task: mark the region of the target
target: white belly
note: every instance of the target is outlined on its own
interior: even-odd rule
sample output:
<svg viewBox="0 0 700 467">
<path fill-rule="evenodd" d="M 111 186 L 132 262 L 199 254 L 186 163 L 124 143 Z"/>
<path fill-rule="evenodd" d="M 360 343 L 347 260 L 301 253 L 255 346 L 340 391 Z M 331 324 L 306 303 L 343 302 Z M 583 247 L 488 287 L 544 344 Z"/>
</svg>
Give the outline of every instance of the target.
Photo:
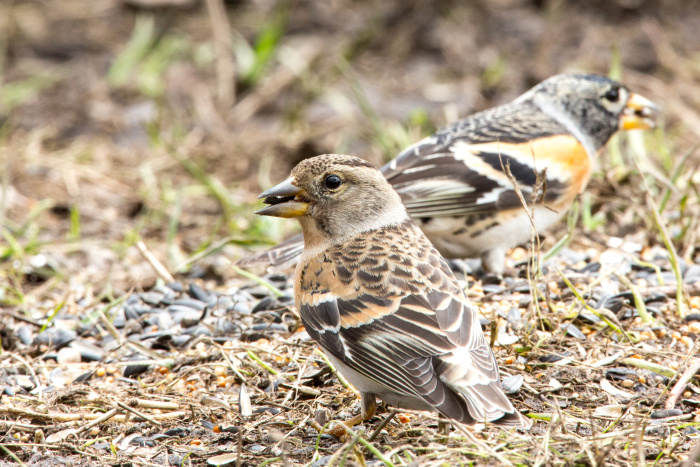
<svg viewBox="0 0 700 467">
<path fill-rule="evenodd" d="M 493 249 L 509 249 L 527 242 L 531 239 L 532 225 L 527 213 L 523 209 L 514 210 L 506 217 L 499 216 L 499 222 L 493 217 L 479 220 L 468 226 L 464 217 L 456 218 L 452 217 L 432 218 L 428 223 L 416 220 L 419 226 L 444 257 L 451 258 L 461 258 L 478 257 L 486 251 Z M 534 213 L 535 226 L 538 233 L 543 232 L 562 217 L 563 212 L 556 212 L 538 205 Z"/>
</svg>

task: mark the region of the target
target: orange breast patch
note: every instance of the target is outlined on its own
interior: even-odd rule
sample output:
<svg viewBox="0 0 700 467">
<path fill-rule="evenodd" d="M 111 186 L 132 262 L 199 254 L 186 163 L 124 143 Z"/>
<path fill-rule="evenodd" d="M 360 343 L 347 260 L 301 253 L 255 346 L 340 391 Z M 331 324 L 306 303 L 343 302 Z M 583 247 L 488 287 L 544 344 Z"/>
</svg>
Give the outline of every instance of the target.
<svg viewBox="0 0 700 467">
<path fill-rule="evenodd" d="M 548 176 L 570 184 L 568 202 L 584 190 L 589 180 L 593 167 L 593 162 L 584 148 L 577 139 L 570 135 L 558 135 L 536 139 L 525 143 L 514 144 L 494 142 L 469 146 L 476 151 L 484 151 L 500 153 L 514 157 L 523 162 L 532 165 L 533 161 L 537 170 L 547 169 Z"/>
</svg>

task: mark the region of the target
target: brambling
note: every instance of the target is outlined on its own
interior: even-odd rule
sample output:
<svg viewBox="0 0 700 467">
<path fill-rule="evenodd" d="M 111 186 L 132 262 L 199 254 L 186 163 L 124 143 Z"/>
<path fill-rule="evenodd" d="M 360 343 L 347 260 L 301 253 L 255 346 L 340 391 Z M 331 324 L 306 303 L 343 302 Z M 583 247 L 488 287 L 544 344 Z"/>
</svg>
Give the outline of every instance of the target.
<svg viewBox="0 0 700 467">
<path fill-rule="evenodd" d="M 502 390 L 497 362 L 483 335 L 476 312 L 446 262 L 408 214 L 399 196 L 379 170 L 363 159 L 341 155 L 322 155 L 303 161 L 293 169 L 288 179 L 260 195 L 268 206 L 256 214 L 298 219 L 303 233 L 304 249 L 295 271 L 295 293 L 296 305 L 307 332 L 322 348 L 330 360 L 347 380 L 362 394 L 361 413 L 348 424 L 369 420 L 376 410 L 376 397 L 393 406 L 410 409 L 436 411 L 448 418 L 466 424 L 486 422 L 512 427 L 529 428 L 530 422 L 515 409 Z"/>
<path fill-rule="evenodd" d="M 380 170 L 398 193 L 408 212 L 442 255 L 448 258 L 481 257 L 483 270 L 497 275 L 504 272 L 506 250 L 531 240 L 532 222 L 517 192 L 515 185 L 531 208 L 536 231 L 541 234 L 561 218 L 588 183 L 597 157 L 611 137 L 619 130 L 654 128 L 657 109 L 652 102 L 611 79 L 597 75 L 561 74 L 547 79 L 510 103 L 478 113 L 450 125 L 404 150 Z M 242 265 L 264 262 L 279 270 L 293 264 L 303 248 L 300 235 L 269 251 L 241 260 Z M 544 187 L 536 194 L 534 188 L 538 173 L 545 173 Z"/>
</svg>

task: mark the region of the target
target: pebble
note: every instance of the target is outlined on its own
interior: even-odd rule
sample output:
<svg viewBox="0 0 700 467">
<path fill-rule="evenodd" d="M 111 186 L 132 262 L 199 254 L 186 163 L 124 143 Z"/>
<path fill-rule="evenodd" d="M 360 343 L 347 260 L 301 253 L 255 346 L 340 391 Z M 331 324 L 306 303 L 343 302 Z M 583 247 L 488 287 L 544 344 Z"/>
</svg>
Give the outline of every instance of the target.
<svg viewBox="0 0 700 467">
<path fill-rule="evenodd" d="M 145 303 L 152 305 L 159 305 L 164 296 L 163 294 L 155 292 L 148 292 L 140 294 L 141 300 Z"/>
<path fill-rule="evenodd" d="M 77 337 L 77 333 L 73 330 L 61 328 L 49 328 L 36 336 L 33 342 L 33 345 L 45 345 L 50 346 L 53 348 L 61 348 L 73 341 Z"/>
<path fill-rule="evenodd" d="M 572 323 L 566 323 L 561 326 L 563 330 L 565 330 L 567 334 L 575 338 L 580 339 L 586 339 L 585 333 L 584 335 L 579 328 Z"/>
<path fill-rule="evenodd" d="M 331 460 L 331 456 L 324 456 L 312 463 L 310 467 L 323 467 L 327 465 Z"/>
<path fill-rule="evenodd" d="M 253 315 L 258 312 L 276 308 L 279 308 L 279 305 L 274 297 L 269 296 L 262 298 L 252 310 Z"/>
<path fill-rule="evenodd" d="M 177 282 L 173 282 L 166 284 L 167 287 L 175 292 L 180 293 L 184 292 L 184 288 L 181 282 L 175 281 Z"/>
<path fill-rule="evenodd" d="M 510 308 L 507 315 L 507 321 L 512 324 L 518 324 L 520 323 L 522 319 L 522 315 L 519 308 Z"/>
<path fill-rule="evenodd" d="M 663 409 L 665 410 L 660 410 L 652 412 L 650 416 L 653 419 L 660 419 L 683 415 L 683 411 L 678 409 Z"/>
<path fill-rule="evenodd" d="M 506 394 L 517 394 L 522 386 L 525 378 L 521 375 L 513 375 L 503 379 L 502 384 L 503 389 Z"/>
<path fill-rule="evenodd" d="M 15 385 L 20 387 L 26 390 L 30 390 L 34 388 L 35 384 L 33 378 L 27 375 L 14 375 L 9 378 L 11 381 L 14 380 Z"/>
<path fill-rule="evenodd" d="M 255 331 L 270 331 L 285 332 L 283 333 L 290 332 L 286 325 L 278 323 L 258 323 L 260 324 L 255 324 L 250 327 L 250 330 Z"/>
<path fill-rule="evenodd" d="M 125 305 L 124 308 L 124 315 L 126 320 L 137 320 L 139 317 L 139 315 L 131 305 Z"/>
<path fill-rule="evenodd" d="M 212 330 L 208 327 L 201 324 L 193 327 L 190 327 L 183 332 L 183 334 L 193 336 L 205 336 L 210 337 L 213 335 Z"/>
<path fill-rule="evenodd" d="M 140 375 L 146 372 L 151 366 L 147 364 L 143 365 L 135 364 L 124 367 L 123 376 L 126 378 L 132 378 L 136 376 Z M 144 358 L 139 358 L 140 361 Z"/>
<path fill-rule="evenodd" d="M 23 325 L 17 329 L 17 334 L 20 340 L 23 344 L 27 346 L 32 344 L 33 337 L 32 336 L 32 332 L 29 326 Z"/>
<path fill-rule="evenodd" d="M 201 287 L 194 282 L 190 282 L 188 287 L 189 295 L 194 298 L 201 301 L 206 303 L 208 301 L 210 294 Z"/>
<path fill-rule="evenodd" d="M 172 316 L 169 312 L 164 311 L 157 314 L 155 323 L 157 324 L 159 330 L 168 330 L 172 328 L 175 324 L 174 320 Z"/>
<path fill-rule="evenodd" d="M 57 360 L 58 364 L 72 364 L 81 362 L 81 356 L 80 352 L 76 349 L 71 347 L 64 347 L 58 351 Z"/>
<path fill-rule="evenodd" d="M 484 293 L 491 294 L 500 294 L 504 292 L 506 288 L 497 284 L 485 284 L 484 286 L 483 284 L 483 289 Z"/>
<path fill-rule="evenodd" d="M 599 272 L 601 268 L 601 263 L 599 262 L 591 262 L 579 270 L 579 273 L 586 274 L 595 274 Z"/>
<path fill-rule="evenodd" d="M 229 296 L 222 296 L 217 298 L 218 299 L 214 307 L 217 312 L 221 312 L 223 314 L 230 312 L 234 309 L 235 303 L 233 299 Z"/>
<path fill-rule="evenodd" d="M 193 326 L 197 324 L 202 316 L 202 311 L 197 310 L 187 307 L 179 305 L 170 305 L 167 309 L 171 316 L 173 320 L 174 324 L 181 324 L 182 322 L 183 327 Z"/>
</svg>

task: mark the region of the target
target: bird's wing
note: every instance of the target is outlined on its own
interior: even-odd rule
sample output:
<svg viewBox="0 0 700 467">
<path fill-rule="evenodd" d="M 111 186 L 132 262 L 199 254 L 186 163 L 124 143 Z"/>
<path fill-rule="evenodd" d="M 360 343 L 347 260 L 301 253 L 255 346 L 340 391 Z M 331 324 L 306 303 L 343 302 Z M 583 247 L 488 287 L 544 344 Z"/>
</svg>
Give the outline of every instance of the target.
<svg viewBox="0 0 700 467">
<path fill-rule="evenodd" d="M 381 246 L 366 250 L 360 262 L 349 263 L 331 259 L 332 254 L 319 262 L 318 269 L 308 268 L 303 274 L 321 279 L 310 287 L 301 287 L 297 295 L 299 310 L 308 333 L 322 348 L 357 372 L 399 394 L 420 398 L 452 418 L 466 422 L 498 419 L 515 410 L 501 391 L 497 365 L 481 331 L 477 316 L 460 289 L 446 263 L 421 235 L 430 253 L 418 264 L 415 258 L 405 257 L 391 260 Z M 339 287 L 323 287 L 324 277 L 333 277 Z M 352 246 L 346 246 L 340 250 L 353 250 Z"/>
<path fill-rule="evenodd" d="M 546 204 L 568 196 L 576 177 L 587 180 L 589 173 L 589 158 L 584 147 L 562 127 L 545 115 L 527 106 L 515 106 L 511 105 L 478 114 L 456 123 L 407 148 L 382 168 L 382 172 L 400 195 L 410 215 L 417 218 L 468 215 L 508 210 L 521 207 L 522 203 L 514 187 L 515 183 L 528 203 L 537 179 L 537 173 L 546 167 L 546 191 L 539 194 Z M 506 167 L 512 176 L 508 177 Z"/>
<path fill-rule="evenodd" d="M 357 372 L 399 394 L 421 399 L 454 418 L 468 422 L 499 418 L 503 415 L 503 410 L 497 411 L 494 418 L 477 403 L 471 410 L 467 410 L 463 403 L 441 378 L 442 371 L 453 371 L 453 352 L 458 348 L 452 338 L 470 345 L 469 351 L 463 350 L 460 356 L 468 359 L 463 362 L 461 372 L 470 375 L 472 382 L 479 386 L 475 393 L 483 394 L 483 389 L 498 382 L 498 370 L 481 333 L 474 332 L 479 324 L 471 310 L 462 303 L 447 296 L 432 292 L 431 297 L 411 295 L 393 299 L 379 299 L 366 294 L 352 300 L 334 298 L 316 305 L 302 304 L 300 310 L 307 332 L 322 348 Z M 431 300 L 439 300 L 444 309 L 434 312 L 430 304 Z M 499 403 L 503 403 L 498 390 L 493 391 Z"/>
</svg>

